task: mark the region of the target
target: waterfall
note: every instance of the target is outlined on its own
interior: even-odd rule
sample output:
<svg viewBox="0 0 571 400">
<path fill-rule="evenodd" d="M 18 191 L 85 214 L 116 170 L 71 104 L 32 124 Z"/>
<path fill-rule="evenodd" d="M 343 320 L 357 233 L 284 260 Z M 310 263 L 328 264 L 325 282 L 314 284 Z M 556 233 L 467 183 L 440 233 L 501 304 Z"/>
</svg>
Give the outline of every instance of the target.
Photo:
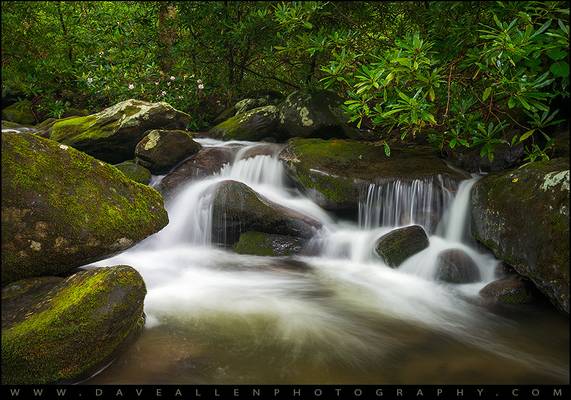
<svg viewBox="0 0 571 400">
<path fill-rule="evenodd" d="M 458 242 L 463 242 L 467 239 L 469 228 L 470 196 L 473 185 L 477 182 L 478 178 L 473 178 L 461 182 L 454 200 L 445 218 L 444 237 L 448 240 Z"/>
</svg>

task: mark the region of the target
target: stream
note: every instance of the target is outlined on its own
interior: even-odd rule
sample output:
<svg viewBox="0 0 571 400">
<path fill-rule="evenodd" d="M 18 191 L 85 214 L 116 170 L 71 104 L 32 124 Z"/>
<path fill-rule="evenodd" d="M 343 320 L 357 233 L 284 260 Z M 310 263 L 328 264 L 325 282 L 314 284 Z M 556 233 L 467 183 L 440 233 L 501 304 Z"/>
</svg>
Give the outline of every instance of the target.
<svg viewBox="0 0 571 400">
<path fill-rule="evenodd" d="M 144 278 L 148 292 L 145 301 L 146 325 L 141 337 L 100 373 L 85 382 L 91 384 L 305 384 L 407 384 L 496 384 L 569 383 L 569 340 L 568 319 L 544 304 L 492 309 L 479 301 L 478 291 L 493 279 L 499 261 L 472 242 L 469 235 L 470 191 L 478 176 L 455 185 L 440 177 L 410 181 L 383 182 L 363 188 L 357 221 L 341 220 L 322 209 L 310 199 L 288 185 L 284 169 L 276 154 L 242 158 L 246 152 L 264 143 L 196 139 L 203 146 L 227 146 L 235 151 L 234 163 L 225 165 L 218 174 L 188 183 L 165 206 L 169 215 L 170 225 L 125 252 L 88 266 L 132 265 Z M 269 257 L 240 255 L 212 244 L 212 203 L 218 182 L 229 179 L 242 182 L 273 202 L 319 220 L 324 227 L 310 241 L 315 256 Z M 407 260 L 397 270 L 389 267 L 373 252 L 378 237 L 398 226 L 421 224 L 429 234 L 430 246 Z M 440 251 L 452 248 L 464 249 L 473 259 L 480 270 L 481 282 L 457 285 L 435 281 L 436 258 Z M 163 177 L 153 177 L 153 186 Z"/>
</svg>

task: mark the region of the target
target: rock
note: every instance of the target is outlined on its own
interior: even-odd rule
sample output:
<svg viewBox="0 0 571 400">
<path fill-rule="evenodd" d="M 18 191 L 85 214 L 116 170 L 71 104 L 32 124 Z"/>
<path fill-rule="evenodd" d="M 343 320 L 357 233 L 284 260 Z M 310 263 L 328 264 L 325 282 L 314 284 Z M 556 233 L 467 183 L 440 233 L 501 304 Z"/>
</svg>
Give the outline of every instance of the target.
<svg viewBox="0 0 571 400">
<path fill-rule="evenodd" d="M 279 156 L 284 163 L 289 176 L 310 198 L 323 208 L 334 211 L 357 211 L 363 185 L 394 180 L 409 180 L 440 176 L 456 182 L 470 177 L 451 169 L 440 159 L 435 154 L 431 148 L 416 145 L 408 147 L 392 148 L 390 157 L 386 156 L 381 143 L 376 143 L 337 139 L 326 140 L 294 138 L 289 140 L 286 146 Z"/>
<path fill-rule="evenodd" d="M 234 251 L 240 254 L 247 254 L 263 256 L 287 256 L 301 253 L 306 241 L 302 238 L 276 234 L 271 234 L 253 231 L 249 231 L 240 234 L 239 240 L 234 246 Z"/>
<path fill-rule="evenodd" d="M 109 362 L 117 353 L 124 346 L 140 332 L 144 324 L 143 303 L 146 292 L 145 285 L 139 273 L 129 266 L 116 266 L 105 268 L 98 268 L 78 273 L 58 282 L 57 278 L 45 278 L 14 282 L 2 290 L 2 383 L 15 385 L 30 384 L 71 383 L 88 377 Z"/>
<path fill-rule="evenodd" d="M 220 183 L 216 190 L 215 198 L 213 203 L 212 224 L 212 234 L 213 242 L 229 245 L 233 245 L 239 238 L 241 233 L 249 231 L 256 231 L 265 233 L 285 235 L 307 239 L 313 236 L 316 231 L 321 228 L 321 224 L 312 218 L 290 209 L 285 208 L 266 199 L 244 184 L 231 180 L 227 180 Z"/>
<path fill-rule="evenodd" d="M 54 124 L 57 122 L 67 120 L 73 118 L 77 118 L 75 117 L 66 117 L 68 118 L 57 119 L 53 118 L 49 118 L 45 120 L 33 127 L 38 131 L 34 133 L 42 137 L 46 138 L 50 138 L 51 133 L 53 129 Z"/>
<path fill-rule="evenodd" d="M 287 96 L 284 102 L 279 105 L 279 117 L 280 127 L 287 133 L 288 137 L 305 137 L 329 138 L 338 137 L 343 138 L 348 137 L 355 130 L 345 123 L 349 119 L 344 114 L 340 107 L 344 101 L 333 92 L 324 90 L 310 92 L 306 91 L 296 91 Z"/>
<path fill-rule="evenodd" d="M 9 121 L 4 121 L 3 119 L 2 124 L 2 132 L 11 132 L 22 133 L 22 132 L 35 134 L 37 133 L 37 129 L 35 127 L 22 125 L 18 123 Z"/>
<path fill-rule="evenodd" d="M 241 114 L 252 109 L 269 105 L 277 105 L 284 98 L 280 93 L 273 91 L 252 92 L 249 97 L 244 98 L 222 112 L 213 120 L 213 124 L 217 125 L 230 118 L 239 114 Z"/>
<path fill-rule="evenodd" d="M 540 291 L 544 293 L 557 308 L 569 314 L 569 158 L 561 158 L 548 161 L 536 162 L 515 170 L 486 176 L 474 185 L 472 195 L 472 233 L 474 238 L 493 251 L 496 257 L 507 262 L 521 275 L 530 279 Z"/>
<path fill-rule="evenodd" d="M 512 147 L 506 144 L 501 144 L 494 147 L 494 158 L 491 162 L 487 157 L 481 157 L 479 149 L 456 148 L 452 150 L 448 148 L 445 149 L 446 157 L 453 165 L 464 170 L 477 173 L 482 171 L 487 172 L 492 172 L 501 171 L 518 165 L 524 156 L 524 148 L 523 144 L 516 145 Z"/>
<path fill-rule="evenodd" d="M 212 128 L 209 132 L 210 137 L 226 140 L 241 140 L 258 141 L 267 137 L 272 137 L 278 139 L 284 139 L 284 134 L 279 130 L 278 115 L 278 110 L 276 106 L 271 105 L 252 109 L 228 119 Z"/>
<path fill-rule="evenodd" d="M 22 100 L 2 109 L 2 119 L 14 122 L 25 125 L 32 125 L 36 123 L 36 119 L 35 115 L 33 111 L 33 106 L 31 100 Z"/>
<path fill-rule="evenodd" d="M 3 284 L 27 277 L 59 274 L 76 267 L 105 258 L 128 248 L 167 225 L 168 219 L 160 194 L 153 189 L 133 182 L 117 169 L 63 144 L 29 134 L 2 133 L 2 260 L 1 275 Z"/>
<path fill-rule="evenodd" d="M 261 155 L 274 156 L 278 155 L 284 145 L 270 143 L 268 144 L 263 144 L 245 148 L 244 151 L 238 153 L 237 156 L 240 159 L 245 159 Z"/>
<path fill-rule="evenodd" d="M 200 144 L 194 141 L 190 132 L 179 130 L 151 130 L 137 145 L 135 151 L 136 158 L 138 163 L 147 168 L 154 174 L 164 174 L 168 172 L 180 162 L 198 152 L 201 148 Z"/>
<path fill-rule="evenodd" d="M 513 276 L 508 277 L 493 281 L 480 290 L 479 294 L 485 299 L 489 301 L 506 304 L 526 304 L 534 302 L 533 289 L 533 285 L 523 279 Z"/>
<path fill-rule="evenodd" d="M 217 172 L 222 168 L 224 164 L 232 162 L 234 154 L 231 149 L 224 147 L 204 147 L 196 154 L 176 167 L 167 175 L 161 181 L 157 188 L 163 195 L 170 196 L 180 187 L 190 181 L 208 176 Z"/>
<path fill-rule="evenodd" d="M 395 229 L 381 237 L 378 241 L 376 247 L 377 254 L 382 258 L 387 265 L 394 268 L 402 264 L 406 259 L 423 250 L 429 246 L 429 240 L 423 228 L 417 224 L 409 226 Z"/>
<path fill-rule="evenodd" d="M 133 159 L 113 166 L 118 169 L 130 179 L 141 184 L 148 185 L 151 180 L 152 175 L 150 171 L 146 168 L 141 165 L 136 163 Z"/>
<path fill-rule="evenodd" d="M 119 163 L 133 158 L 136 145 L 150 129 L 184 129 L 190 121 L 190 116 L 175 109 L 165 102 L 152 103 L 131 99 L 117 104 L 93 115 L 63 119 L 54 124 L 50 135 L 50 139 L 69 145 L 104 161 L 112 163 Z"/>
<path fill-rule="evenodd" d="M 438 256 L 436 262 L 436 279 L 446 282 L 453 283 L 469 283 L 478 282 L 481 278 L 478 266 L 470 256 L 462 250 L 458 249 L 449 249 L 441 252 Z"/>
</svg>

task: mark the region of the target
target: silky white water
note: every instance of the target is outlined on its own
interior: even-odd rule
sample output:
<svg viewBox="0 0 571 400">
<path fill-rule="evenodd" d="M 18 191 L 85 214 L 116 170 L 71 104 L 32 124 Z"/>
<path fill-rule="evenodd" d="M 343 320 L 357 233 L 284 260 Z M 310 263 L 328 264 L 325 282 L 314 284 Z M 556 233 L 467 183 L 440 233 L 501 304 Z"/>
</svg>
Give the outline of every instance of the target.
<svg viewBox="0 0 571 400">
<path fill-rule="evenodd" d="M 311 382 L 348 383 L 355 382 L 416 383 L 418 378 L 425 383 L 458 383 L 465 376 L 453 370 L 440 379 L 423 370 L 412 378 L 407 374 L 420 369 L 415 365 L 421 357 L 441 358 L 453 366 L 477 354 L 482 360 L 493 360 L 501 376 L 487 375 L 486 362 L 481 366 L 483 377 L 494 382 L 507 382 L 533 376 L 542 381 L 554 382 L 567 379 L 569 361 L 543 345 L 530 328 L 522 339 L 520 322 L 487 311 L 478 301 L 478 291 L 494 278 L 494 270 L 498 262 L 493 256 L 479 252 L 463 239 L 467 236 L 470 190 L 476 179 L 464 181 L 457 188 L 440 178 L 413 182 L 387 182 L 364 189 L 357 222 L 338 221 L 298 191 L 285 185 L 283 167 L 275 155 L 260 155 L 243 159 L 246 149 L 258 145 L 251 142 L 220 142 L 204 138 L 202 146 L 230 146 L 236 149 L 235 161 L 211 177 L 190 182 L 166 205 L 170 222 L 163 230 L 117 256 L 98 262 L 94 266 L 125 264 L 135 267 L 145 279 L 148 292 L 145 300 L 146 330 L 138 346 L 93 381 L 135 383 L 147 376 L 170 383 L 291 383 L 313 378 Z M 324 225 L 310 243 L 319 255 L 279 258 L 239 255 L 211 244 L 212 202 L 218 183 L 228 179 L 245 183 L 266 199 L 317 219 Z M 419 222 L 430 234 L 430 246 L 407 260 L 397 269 L 388 268 L 374 252 L 378 237 L 396 227 Z M 471 256 L 480 270 L 482 281 L 473 284 L 453 285 L 435 282 L 436 259 L 441 250 L 460 247 Z M 149 355 L 136 367 L 142 349 Z M 415 356 L 420 349 L 431 354 Z"/>
</svg>

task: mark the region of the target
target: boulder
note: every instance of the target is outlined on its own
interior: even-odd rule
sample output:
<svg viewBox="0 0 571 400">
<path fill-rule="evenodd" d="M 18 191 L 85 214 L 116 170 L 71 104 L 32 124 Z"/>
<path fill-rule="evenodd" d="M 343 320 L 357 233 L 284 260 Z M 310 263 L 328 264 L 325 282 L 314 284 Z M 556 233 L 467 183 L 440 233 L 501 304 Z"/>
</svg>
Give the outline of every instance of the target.
<svg viewBox="0 0 571 400">
<path fill-rule="evenodd" d="M 135 154 L 138 163 L 147 168 L 154 174 L 164 174 L 168 172 L 180 162 L 196 153 L 200 150 L 201 146 L 193 140 L 190 132 L 179 130 L 152 130 L 136 145 Z"/>
<path fill-rule="evenodd" d="M 533 285 L 527 281 L 516 276 L 511 276 L 491 282 L 479 291 L 480 296 L 486 300 L 496 303 L 509 304 L 525 304 L 532 303 L 535 299 L 533 295 Z"/>
<path fill-rule="evenodd" d="M 301 238 L 284 235 L 263 233 L 263 232 L 248 231 L 240 234 L 239 241 L 235 244 L 233 248 L 236 253 L 243 254 L 247 254 L 263 256 L 286 256 L 298 254 L 303 250 L 306 240 Z"/>
<path fill-rule="evenodd" d="M 243 232 L 254 231 L 273 234 L 279 234 L 308 239 L 313 236 L 316 231 L 321 228 L 321 224 L 313 218 L 271 202 L 257 193 L 245 184 L 230 180 L 219 183 L 213 203 L 212 222 L 212 234 L 213 242 L 229 245 L 236 243 Z"/>
<path fill-rule="evenodd" d="M 134 160 L 130 160 L 113 166 L 118 169 L 130 179 L 141 184 L 148 185 L 151 180 L 152 175 L 150 171 L 146 168 L 139 164 Z"/>
<path fill-rule="evenodd" d="M 491 161 L 486 157 L 481 157 L 479 149 L 469 149 L 457 147 L 454 149 L 445 148 L 446 158 L 455 166 L 470 172 L 494 172 L 512 168 L 520 163 L 524 155 L 524 148 L 523 144 L 511 146 L 507 144 L 500 144 L 494 147 L 494 157 Z"/>
<path fill-rule="evenodd" d="M 417 224 L 409 226 L 395 229 L 381 237 L 376 244 L 376 249 L 377 253 L 389 267 L 397 267 L 403 263 L 406 259 L 423 250 L 429 246 L 429 240 L 423 228 Z"/>
<path fill-rule="evenodd" d="M 272 105 L 252 109 L 228 119 L 212 128 L 209 132 L 210 137 L 226 140 L 241 140 L 258 141 L 268 137 L 272 137 L 276 139 L 284 139 L 283 133 L 279 130 L 278 111 L 277 107 Z"/>
<path fill-rule="evenodd" d="M 128 248 L 167 225 L 168 219 L 160 194 L 151 188 L 135 183 L 114 167 L 65 145 L 30 134 L 2 133 L 2 258 L 1 275 L 3 284 L 27 277 L 59 274 L 79 266 L 105 258 Z"/>
<path fill-rule="evenodd" d="M 283 147 L 283 145 L 271 143 L 266 144 L 262 144 L 251 147 L 245 148 L 244 151 L 239 151 L 237 155 L 240 159 L 245 159 L 262 155 L 272 156 L 276 156 L 280 152 Z"/>
<path fill-rule="evenodd" d="M 221 170 L 224 164 L 232 162 L 234 155 L 233 151 L 226 147 L 205 147 L 193 156 L 176 167 L 167 175 L 161 181 L 157 188 L 163 195 L 168 196 L 172 195 L 178 188 L 194 179 L 199 179 L 213 174 Z"/>
<path fill-rule="evenodd" d="M 144 324 L 143 303 L 146 292 L 145 284 L 139 273 L 129 266 L 116 266 L 80 272 L 65 279 L 47 277 L 14 282 L 2 289 L 2 383 L 15 385 L 34 384 L 71 383 L 88 377 L 106 364 L 128 343 L 140 332 Z"/>
<path fill-rule="evenodd" d="M 469 178 L 469 175 L 453 170 L 437 157 L 431 148 L 422 146 L 392 147 L 390 158 L 385 155 L 382 143 L 366 142 L 338 139 L 327 140 L 294 138 L 289 140 L 286 147 L 282 150 L 279 156 L 284 163 L 288 174 L 298 187 L 323 208 L 334 211 L 357 211 L 363 186 L 372 183 L 400 180 L 410 180 L 434 177 L 440 175 L 454 182 Z"/>
<path fill-rule="evenodd" d="M 23 125 L 20 124 L 15 122 L 7 121 L 3 120 L 2 123 L 1 128 L 2 126 L 2 131 L 21 133 L 22 132 L 36 134 L 38 131 L 35 127 Z"/>
<path fill-rule="evenodd" d="M 31 100 L 22 100 L 2 109 L 2 119 L 14 122 L 25 125 L 32 125 L 36 123 L 36 119 L 35 115 L 33 111 L 33 106 Z"/>
<path fill-rule="evenodd" d="M 296 91 L 287 96 L 285 100 L 279 105 L 279 117 L 280 127 L 286 132 L 288 137 L 307 137 L 328 138 L 338 137 L 340 138 L 349 137 L 355 129 L 350 127 L 346 122 L 348 118 L 341 109 L 343 99 L 336 95 L 333 91 L 320 90 L 318 91 Z"/>
<path fill-rule="evenodd" d="M 436 279 L 442 281 L 452 283 L 469 283 L 478 282 L 481 278 L 478 266 L 474 261 L 467 253 L 460 249 L 448 249 L 439 253 L 436 262 Z"/>
<path fill-rule="evenodd" d="M 253 93 L 248 97 L 244 98 L 222 112 L 213 120 L 213 124 L 217 125 L 226 120 L 236 115 L 243 113 L 252 109 L 269 105 L 277 105 L 283 99 L 283 95 L 274 91 L 260 91 L 262 92 Z"/>
<path fill-rule="evenodd" d="M 98 113 L 80 117 L 72 117 L 57 121 L 52 127 L 50 139 L 69 145 L 104 161 L 112 163 L 119 163 L 133 158 L 136 145 L 150 129 L 184 129 L 190 122 L 190 116 L 175 109 L 165 102 L 152 103 L 131 99 L 117 104 Z"/>
<path fill-rule="evenodd" d="M 493 251 L 495 256 L 511 265 L 519 274 L 528 278 L 547 296 L 556 307 L 565 312 L 569 313 L 569 158 L 561 158 L 547 161 L 535 162 L 515 170 L 489 175 L 480 180 L 474 185 L 472 195 L 472 233 L 474 238 Z"/>
</svg>

